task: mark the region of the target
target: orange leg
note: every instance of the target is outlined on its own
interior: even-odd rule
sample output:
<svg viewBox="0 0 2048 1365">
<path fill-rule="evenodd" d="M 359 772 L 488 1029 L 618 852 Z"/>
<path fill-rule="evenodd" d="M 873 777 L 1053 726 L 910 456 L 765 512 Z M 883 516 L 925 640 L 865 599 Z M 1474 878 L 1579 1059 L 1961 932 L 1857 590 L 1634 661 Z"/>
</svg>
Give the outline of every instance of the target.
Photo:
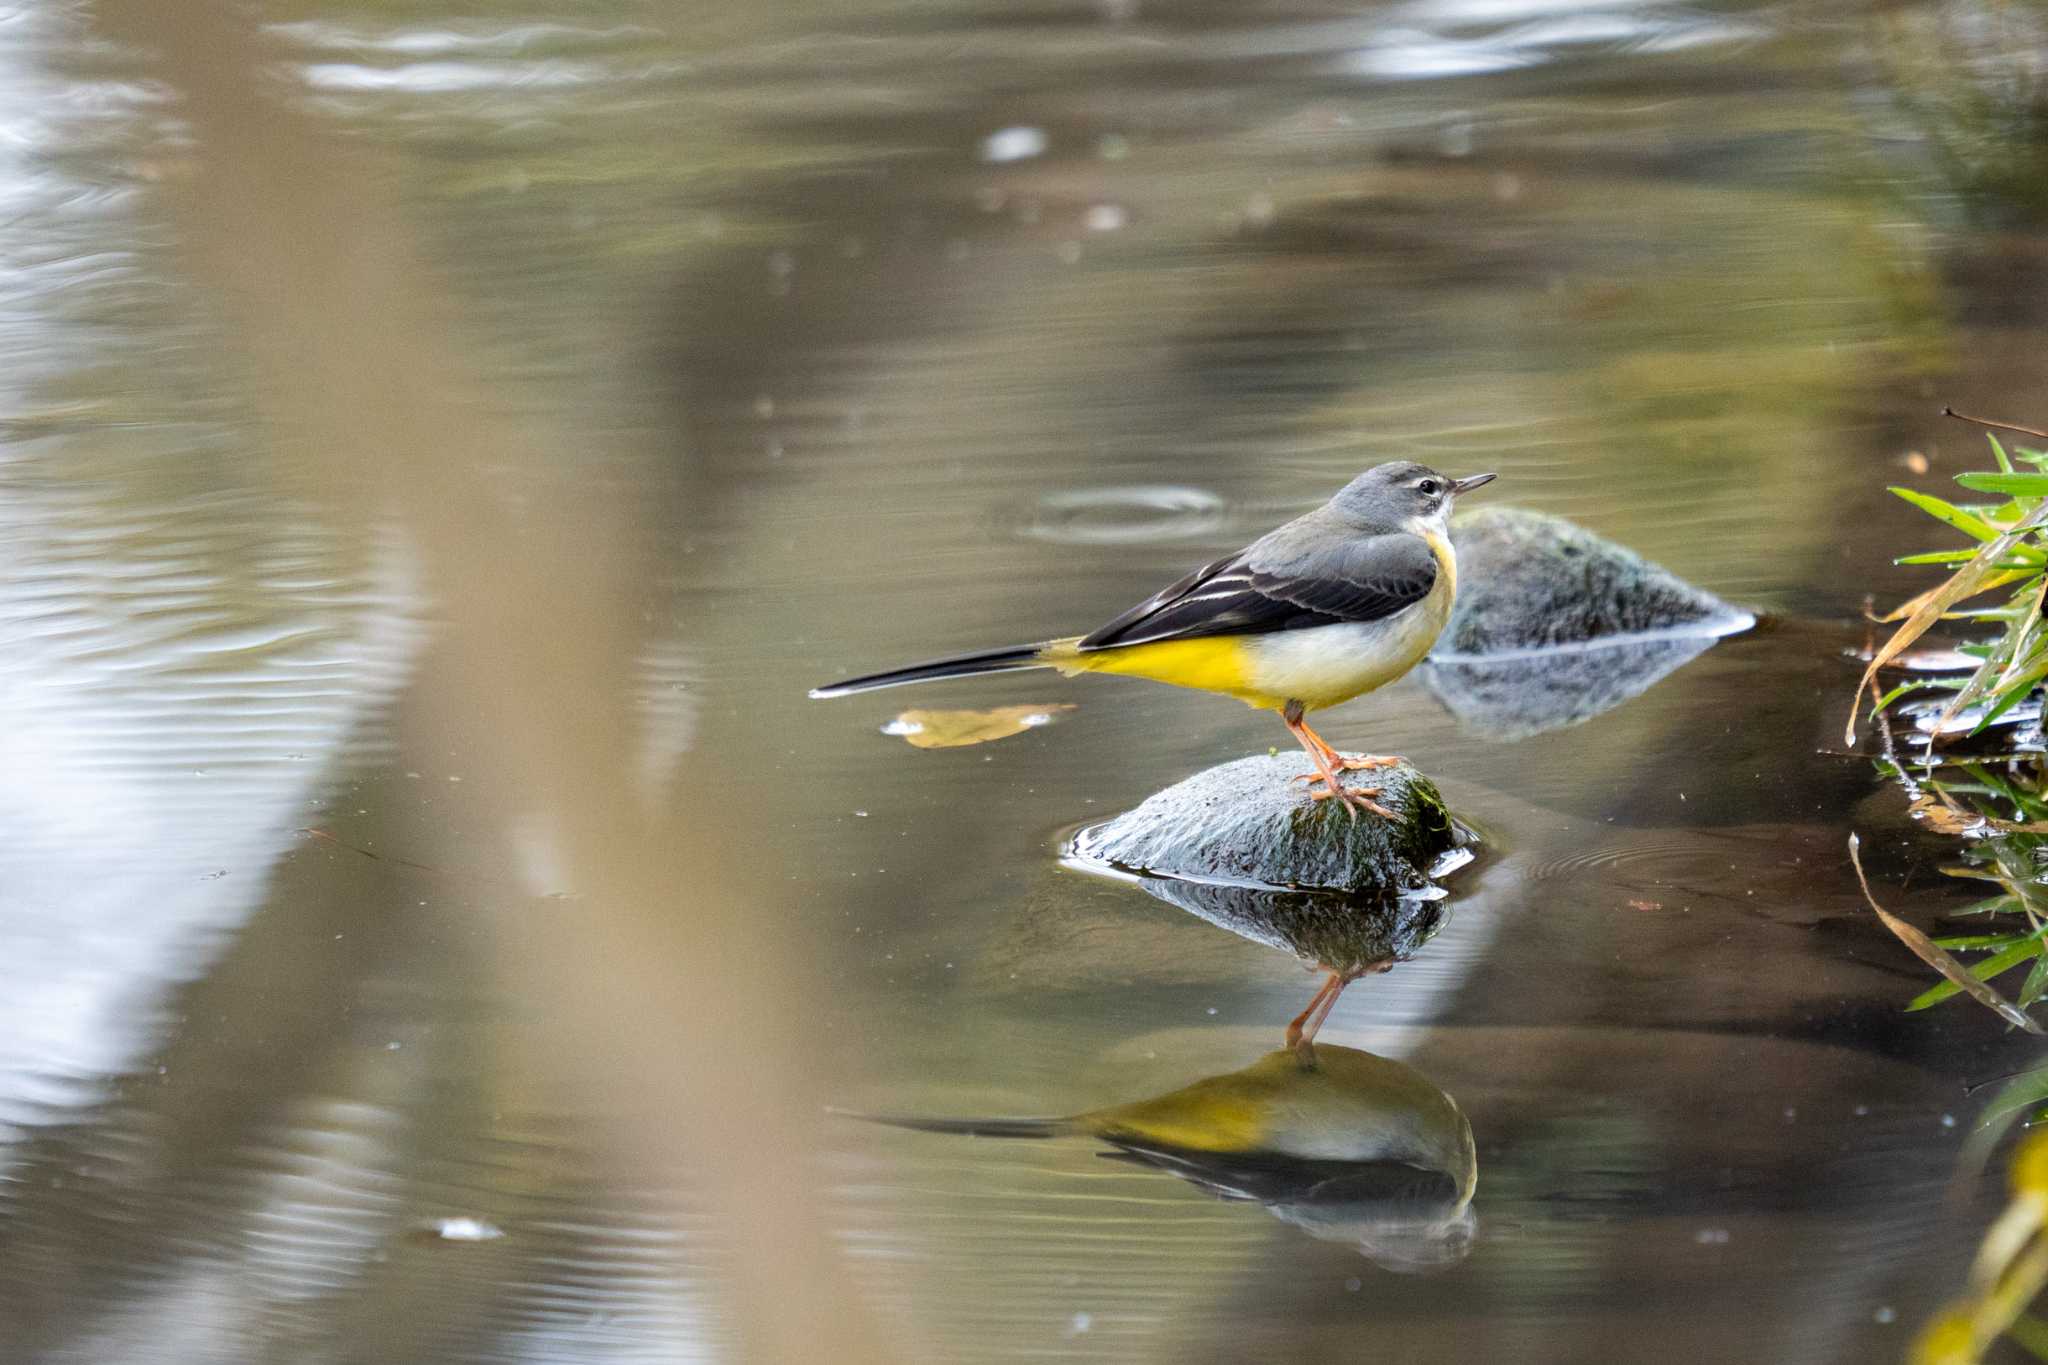
<svg viewBox="0 0 2048 1365">
<path fill-rule="evenodd" d="M 1404 761 L 1398 757 L 1372 755 L 1353 757 L 1344 755 L 1331 746 L 1307 725 L 1304 715 L 1299 721 L 1299 733 L 1321 751 L 1329 766 L 1339 771 L 1367 771 L 1394 766 Z"/>
<path fill-rule="evenodd" d="M 1305 1010 L 1288 1025 L 1285 1037 L 1286 1046 L 1295 1051 L 1303 1064 L 1312 1067 L 1315 1063 L 1314 1039 L 1328 1017 L 1344 990 L 1357 975 L 1329 970 L 1325 981 Z"/>
<path fill-rule="evenodd" d="M 1341 971 L 1325 966 L 1326 978 L 1306 1008 L 1288 1025 L 1285 1035 L 1285 1045 L 1298 1053 L 1305 1064 L 1312 1064 L 1314 1060 L 1313 1041 L 1346 987 L 1363 975 L 1385 972 L 1393 965 L 1393 958 L 1389 957 L 1362 964 L 1349 971 Z"/>
<path fill-rule="evenodd" d="M 1393 812 L 1369 799 L 1379 794 L 1379 788 L 1345 789 L 1339 775 L 1346 768 L 1387 767 L 1398 760 L 1377 758 L 1356 760 L 1344 759 L 1303 722 L 1303 709 L 1296 703 L 1290 703 L 1282 712 L 1282 719 L 1308 754 L 1317 771 L 1313 774 L 1304 776 L 1304 780 L 1324 782 L 1325 789 L 1311 793 L 1314 800 L 1333 798 L 1341 801 L 1354 818 L 1361 808 L 1388 819 L 1398 818 Z"/>
<path fill-rule="evenodd" d="M 1313 1037 L 1344 987 L 1344 980 L 1338 972 L 1330 971 L 1307 1007 L 1286 1027 L 1285 1046 L 1299 1052 L 1312 1048 Z"/>
</svg>

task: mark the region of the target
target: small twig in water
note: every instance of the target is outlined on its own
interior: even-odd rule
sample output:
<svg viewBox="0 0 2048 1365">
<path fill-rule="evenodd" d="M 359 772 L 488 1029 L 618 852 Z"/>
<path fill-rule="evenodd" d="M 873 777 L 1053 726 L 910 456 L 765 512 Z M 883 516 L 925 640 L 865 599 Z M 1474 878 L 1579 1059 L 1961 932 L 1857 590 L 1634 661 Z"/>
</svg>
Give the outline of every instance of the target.
<svg viewBox="0 0 2048 1365">
<path fill-rule="evenodd" d="M 328 842 L 373 860 L 383 861 L 421 871 L 439 873 L 443 869 L 401 858 L 389 857 L 345 841 L 326 830 L 313 827 L 300 827 L 295 832 Z"/>
<path fill-rule="evenodd" d="M 2048 439 L 2048 431 L 1962 414 L 1947 406 L 1941 411 L 1944 416 L 1988 428 L 2008 431 L 2044 439 Z"/>
</svg>

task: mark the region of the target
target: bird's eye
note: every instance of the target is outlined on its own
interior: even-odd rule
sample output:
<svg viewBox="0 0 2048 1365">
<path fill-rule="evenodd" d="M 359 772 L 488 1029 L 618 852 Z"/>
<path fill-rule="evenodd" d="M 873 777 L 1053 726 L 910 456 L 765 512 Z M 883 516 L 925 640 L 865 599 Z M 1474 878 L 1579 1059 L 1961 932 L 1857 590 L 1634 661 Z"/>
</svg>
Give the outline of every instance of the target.
<svg viewBox="0 0 2048 1365">
<path fill-rule="evenodd" d="M 1429 498 L 1441 493 L 1443 486 L 1437 480 L 1425 478 L 1417 484 L 1418 491 Z"/>
</svg>

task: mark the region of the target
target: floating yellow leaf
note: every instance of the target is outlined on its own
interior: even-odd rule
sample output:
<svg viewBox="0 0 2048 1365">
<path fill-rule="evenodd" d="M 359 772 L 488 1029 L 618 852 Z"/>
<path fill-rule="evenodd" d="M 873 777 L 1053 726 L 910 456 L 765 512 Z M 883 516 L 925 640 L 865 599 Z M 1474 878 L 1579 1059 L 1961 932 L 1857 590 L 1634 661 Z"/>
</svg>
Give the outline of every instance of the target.
<svg viewBox="0 0 2048 1365">
<path fill-rule="evenodd" d="M 993 741 L 1051 723 L 1058 714 L 1076 709 L 1073 704 L 1052 703 L 1016 705 L 982 710 L 917 709 L 905 711 L 883 728 L 883 733 L 904 738 L 911 744 L 923 748 L 961 747 Z"/>
</svg>

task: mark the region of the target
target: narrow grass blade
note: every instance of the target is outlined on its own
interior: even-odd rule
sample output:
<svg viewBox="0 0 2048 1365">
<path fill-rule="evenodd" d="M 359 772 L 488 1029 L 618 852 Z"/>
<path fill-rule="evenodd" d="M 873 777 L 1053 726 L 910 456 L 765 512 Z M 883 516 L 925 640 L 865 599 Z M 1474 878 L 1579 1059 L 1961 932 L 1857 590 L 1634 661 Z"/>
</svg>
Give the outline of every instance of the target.
<svg viewBox="0 0 2048 1365">
<path fill-rule="evenodd" d="M 1882 908 L 1875 900 L 1860 861 L 1860 840 L 1853 832 L 1847 841 L 1852 863 L 1867 902 L 1885 925 L 1907 947 L 1966 994 L 1997 1013 L 2014 1026 L 2036 1035 L 2044 1034 L 2042 1026 L 1968 971 L 1954 957 L 1937 946 L 1923 932 Z"/>
<path fill-rule="evenodd" d="M 2025 1009 L 2040 999 L 2048 989 L 2048 953 L 2037 957 L 2034 965 L 2023 983 L 2018 995 L 2018 1008 Z"/>
<path fill-rule="evenodd" d="M 2029 959 L 2040 956 L 2041 946 L 2038 939 L 2030 937 L 2025 941 L 2011 946 L 1966 968 L 1971 977 L 1981 982 L 1986 982 Z M 1909 1012 L 1923 1010 L 1957 994 L 1963 988 L 1952 979 L 1936 985 L 1910 1001 L 1906 1007 Z M 1945 951 L 1930 938 L 1927 944 L 1937 951 Z"/>
<path fill-rule="evenodd" d="M 2048 675 L 2048 660 L 2043 660 L 2010 679 L 2001 679 L 1995 690 L 1999 695 L 1995 704 L 1984 716 L 1975 728 L 1975 732 L 1981 732 L 2027 698 L 2035 684 Z"/>
<path fill-rule="evenodd" d="M 1891 611 L 1872 619 L 1881 624 L 1894 623 L 1914 615 L 1929 603 L 1950 590 L 1954 580 L 1949 580 L 1912 598 Z M 1948 599 L 1942 610 L 1946 610 L 1947 606 L 1970 596 L 1991 590 L 2026 578 L 2039 570 L 2032 568 L 2014 568 L 1994 572 L 1991 576 Z M 1971 558 L 1970 567 L 1982 567 L 1979 562 L 1984 559 L 1987 546 L 1979 549 Z"/>
<path fill-rule="evenodd" d="M 2048 473 L 1966 473 L 1956 476 L 1956 482 L 1963 487 L 1975 491 L 1994 493 L 2008 497 L 2037 498 L 2048 494 Z"/>
<path fill-rule="evenodd" d="M 1976 550 L 1968 548 L 1960 548 L 1951 550 L 1918 553 L 1894 558 L 1892 562 L 1895 566 L 1956 565 L 1963 563 L 1974 557 Z M 2016 558 L 1999 563 L 1995 567 L 2002 570 L 2025 571 L 2048 563 L 2048 559 Z"/>
<path fill-rule="evenodd" d="M 1950 526 L 1981 542 L 1988 542 L 1997 538 L 2001 531 L 1978 515 L 1933 496 L 1900 486 L 1891 486 L 1888 491 Z M 2048 484 L 2048 475 L 2014 477 L 2038 477 Z"/>
<path fill-rule="evenodd" d="M 2004 949 L 2023 939 L 2029 939 L 2033 936 L 2027 933 L 2015 934 L 1997 934 L 1944 936 L 1930 940 L 1946 950 L 1959 950 Z"/>
<path fill-rule="evenodd" d="M 1856 688 L 1846 732 L 1846 743 L 1856 743 L 1856 722 L 1863 703 L 1863 696 L 1879 669 L 1906 650 L 1953 604 L 1985 590 L 1993 580 L 2005 577 L 1991 566 L 2008 554 L 2021 538 L 2048 519 L 2048 504 L 2043 504 L 2000 537 L 1984 544 L 1978 555 L 1948 580 L 1912 614 L 1873 656 Z M 2007 579 L 2013 582 L 2024 574 Z"/>
<path fill-rule="evenodd" d="M 1872 706 L 1872 715 L 1886 711 L 1898 700 L 1905 696 L 1924 691 L 1940 689 L 1947 685 L 1947 680 L 1937 678 L 1910 680 L 1897 685 L 1882 696 Z"/>
</svg>

